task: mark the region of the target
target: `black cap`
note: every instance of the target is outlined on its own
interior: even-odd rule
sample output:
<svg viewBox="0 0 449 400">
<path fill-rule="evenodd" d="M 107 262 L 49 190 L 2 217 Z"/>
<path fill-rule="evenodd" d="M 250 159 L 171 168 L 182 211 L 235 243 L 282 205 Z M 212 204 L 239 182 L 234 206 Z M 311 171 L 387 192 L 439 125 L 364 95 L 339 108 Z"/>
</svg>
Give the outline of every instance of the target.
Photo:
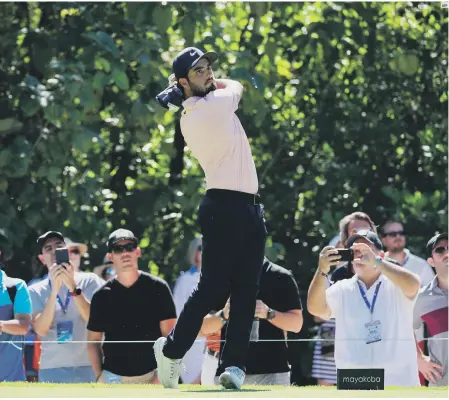
<svg viewBox="0 0 449 400">
<path fill-rule="evenodd" d="M 51 238 L 58 238 L 65 242 L 64 236 L 59 232 L 55 231 L 48 231 L 42 235 L 37 239 L 37 243 L 40 248 L 42 248 L 46 241 Z"/>
<path fill-rule="evenodd" d="M 346 247 L 349 248 L 354 244 L 357 239 L 362 238 L 366 239 L 367 240 L 373 244 L 378 250 L 383 250 L 383 245 L 381 241 L 377 235 L 373 231 L 367 230 L 361 230 L 349 237 L 346 244 Z"/>
<path fill-rule="evenodd" d="M 426 249 L 428 257 L 432 257 L 432 252 L 440 240 L 448 240 L 448 234 L 446 233 L 443 233 L 436 235 L 429 240 L 427 244 Z"/>
<path fill-rule="evenodd" d="M 199 49 L 194 47 L 188 47 L 181 51 L 175 58 L 172 65 L 173 71 L 177 80 L 181 78 L 186 78 L 190 69 L 196 65 L 201 59 L 207 59 L 211 64 L 215 62 L 218 58 L 218 54 L 215 52 L 207 52 L 205 53 Z"/>
<path fill-rule="evenodd" d="M 138 241 L 138 240 L 131 231 L 124 229 L 121 228 L 117 230 L 110 234 L 107 244 L 108 250 L 111 250 L 112 246 L 117 242 L 121 240 L 129 240 L 134 241 L 137 245 Z"/>
</svg>

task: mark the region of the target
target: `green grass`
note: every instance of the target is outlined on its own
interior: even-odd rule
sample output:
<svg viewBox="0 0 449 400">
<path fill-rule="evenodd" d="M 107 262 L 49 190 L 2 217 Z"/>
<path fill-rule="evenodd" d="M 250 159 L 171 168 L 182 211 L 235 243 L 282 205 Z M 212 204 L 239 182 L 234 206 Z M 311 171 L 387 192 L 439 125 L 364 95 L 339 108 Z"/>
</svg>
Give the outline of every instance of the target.
<svg viewBox="0 0 449 400">
<path fill-rule="evenodd" d="M 65 384 L 31 383 L 19 382 L 21 383 L 0 383 L 0 398 L 86 398 L 90 397 L 101 398 L 236 398 L 345 398 L 354 397 L 377 398 L 448 398 L 448 387 L 438 388 L 404 388 L 394 387 L 388 388 L 384 391 L 338 391 L 333 387 L 320 387 L 316 386 L 302 387 L 258 386 L 246 386 L 240 391 L 225 390 L 215 386 L 182 385 L 176 390 L 163 389 L 161 385 L 117 385 L 95 384 Z"/>
</svg>

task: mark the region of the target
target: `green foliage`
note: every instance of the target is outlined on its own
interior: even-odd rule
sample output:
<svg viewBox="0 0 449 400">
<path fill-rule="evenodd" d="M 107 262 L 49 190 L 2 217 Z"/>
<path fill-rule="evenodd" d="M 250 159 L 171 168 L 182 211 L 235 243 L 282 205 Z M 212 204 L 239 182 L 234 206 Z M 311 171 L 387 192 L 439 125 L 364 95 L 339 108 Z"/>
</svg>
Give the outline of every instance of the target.
<svg viewBox="0 0 449 400">
<path fill-rule="evenodd" d="M 177 152 L 173 146 L 176 116 L 157 105 L 153 97 L 166 86 L 173 56 L 185 46 L 193 45 L 220 53 L 215 75 L 239 79 L 246 87 L 238 114 L 250 139 L 258 172 L 270 236 L 267 253 L 293 272 L 305 294 L 320 249 L 337 233 L 339 219 L 350 212 L 363 209 L 379 225 L 391 217 L 404 219 L 412 251 L 422 255 L 426 240 L 437 230 L 447 230 L 447 56 L 448 52 L 447 13 L 438 3 L 168 3 L 7 3 L 0 4 L 1 37 L 0 49 L 0 219 L 15 252 L 9 265 L 13 274 L 31 279 L 31 271 L 37 269 L 35 238 L 47 229 L 58 229 L 74 239 L 89 243 L 90 267 L 101 263 L 109 231 L 124 225 L 140 236 L 143 250 L 140 267 L 159 274 L 171 282 L 185 266 L 184 256 L 189 242 L 199 230 L 195 213 L 204 189 L 203 172 L 188 150 L 183 157 L 185 168 L 180 172 L 173 167 Z"/>
</svg>

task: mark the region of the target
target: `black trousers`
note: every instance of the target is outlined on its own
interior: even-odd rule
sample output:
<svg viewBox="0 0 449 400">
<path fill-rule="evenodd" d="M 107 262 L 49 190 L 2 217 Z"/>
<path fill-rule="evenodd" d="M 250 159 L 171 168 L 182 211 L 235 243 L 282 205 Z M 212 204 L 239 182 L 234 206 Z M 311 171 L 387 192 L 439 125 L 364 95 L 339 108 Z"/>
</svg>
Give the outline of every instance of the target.
<svg viewBox="0 0 449 400">
<path fill-rule="evenodd" d="M 181 359 L 190 348 L 197 337 L 203 322 L 203 318 L 215 307 L 217 302 L 224 298 L 230 293 L 230 317 L 220 361 L 221 368 L 236 366 L 245 371 L 245 364 L 254 314 L 264 256 L 266 238 L 267 234 L 263 214 L 263 206 L 255 203 L 255 196 L 246 193 L 219 189 L 209 189 L 202 200 L 199 209 L 199 221 L 203 237 L 202 266 L 199 282 L 184 307 L 173 330 L 168 337 L 163 352 L 165 356 L 174 359 Z"/>
</svg>

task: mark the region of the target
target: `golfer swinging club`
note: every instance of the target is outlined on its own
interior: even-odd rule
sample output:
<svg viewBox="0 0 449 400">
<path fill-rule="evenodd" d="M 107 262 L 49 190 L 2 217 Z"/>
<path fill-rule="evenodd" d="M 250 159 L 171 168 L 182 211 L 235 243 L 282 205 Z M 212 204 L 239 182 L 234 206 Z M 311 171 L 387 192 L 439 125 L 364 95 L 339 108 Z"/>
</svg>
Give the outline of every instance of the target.
<svg viewBox="0 0 449 400">
<path fill-rule="evenodd" d="M 187 144 L 205 172 L 207 191 L 200 204 L 198 217 L 203 239 L 203 261 L 200 281 L 185 305 L 174 328 L 167 338 L 161 337 L 156 341 L 154 348 L 159 379 L 165 388 L 177 388 L 182 365 L 182 359 L 197 337 L 205 315 L 213 309 L 216 302 L 230 294 L 230 314 L 225 346 L 221 354 L 220 365 L 224 371 L 220 376 L 220 384 L 227 389 L 240 389 L 245 377 L 245 364 L 256 303 L 267 235 L 263 214 L 258 195 L 258 179 L 249 143 L 244 130 L 235 113 L 242 95 L 243 87 L 239 82 L 226 79 L 215 79 L 211 66 L 219 57 L 215 52 L 204 53 L 197 48 L 189 47 L 180 52 L 173 61 L 173 72 L 177 82 L 178 92 L 183 98 L 180 124 L 182 133 Z"/>
</svg>

